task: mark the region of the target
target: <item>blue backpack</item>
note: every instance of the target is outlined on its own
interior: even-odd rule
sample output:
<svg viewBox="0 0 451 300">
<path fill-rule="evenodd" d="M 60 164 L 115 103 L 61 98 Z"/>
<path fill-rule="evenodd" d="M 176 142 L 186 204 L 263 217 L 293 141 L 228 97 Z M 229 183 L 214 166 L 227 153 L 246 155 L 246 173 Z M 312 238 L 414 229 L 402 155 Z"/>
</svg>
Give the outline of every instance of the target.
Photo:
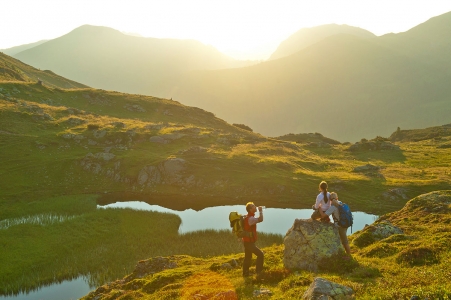
<svg viewBox="0 0 451 300">
<path fill-rule="evenodd" d="M 338 223 L 339 226 L 345 228 L 351 227 L 351 234 L 352 232 L 353 218 L 352 213 L 348 205 L 344 203 L 343 204 L 338 206 L 339 215 L 340 217 Z"/>
</svg>

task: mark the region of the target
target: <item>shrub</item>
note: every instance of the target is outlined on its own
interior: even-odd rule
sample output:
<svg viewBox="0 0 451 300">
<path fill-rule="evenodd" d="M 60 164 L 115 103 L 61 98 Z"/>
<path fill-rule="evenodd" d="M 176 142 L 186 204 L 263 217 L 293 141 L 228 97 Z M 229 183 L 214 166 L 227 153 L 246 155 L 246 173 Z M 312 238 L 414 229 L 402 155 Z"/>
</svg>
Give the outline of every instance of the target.
<svg viewBox="0 0 451 300">
<path fill-rule="evenodd" d="M 309 286 L 312 282 L 312 280 L 308 278 L 296 276 L 290 276 L 280 281 L 278 285 L 281 291 L 285 292 L 291 289 L 302 286 Z"/>
<path fill-rule="evenodd" d="M 411 266 L 429 265 L 437 263 L 438 261 L 436 254 L 431 249 L 424 247 L 418 247 L 414 248 L 408 248 L 403 250 L 398 256 L 396 260 L 399 263 L 406 263 Z"/>
<path fill-rule="evenodd" d="M 248 126 L 244 124 L 238 124 L 234 123 L 233 126 L 249 131 L 252 132 L 254 131 Z"/>
<path fill-rule="evenodd" d="M 100 125 L 94 124 L 88 124 L 87 126 L 88 130 L 98 130 L 100 127 Z"/>
<path fill-rule="evenodd" d="M 342 252 L 339 253 L 327 258 L 323 258 L 318 265 L 320 270 L 326 272 L 331 272 L 340 274 L 349 273 L 359 266 L 358 262 L 348 255 Z"/>
<path fill-rule="evenodd" d="M 375 240 L 373 235 L 371 232 L 365 231 L 358 236 L 353 239 L 353 244 L 360 248 L 365 247 L 375 242 Z"/>
<path fill-rule="evenodd" d="M 363 256 L 372 257 L 377 257 L 381 258 L 391 256 L 397 253 L 398 249 L 388 244 L 383 243 L 379 243 L 371 247 L 364 253 L 363 252 Z"/>
</svg>

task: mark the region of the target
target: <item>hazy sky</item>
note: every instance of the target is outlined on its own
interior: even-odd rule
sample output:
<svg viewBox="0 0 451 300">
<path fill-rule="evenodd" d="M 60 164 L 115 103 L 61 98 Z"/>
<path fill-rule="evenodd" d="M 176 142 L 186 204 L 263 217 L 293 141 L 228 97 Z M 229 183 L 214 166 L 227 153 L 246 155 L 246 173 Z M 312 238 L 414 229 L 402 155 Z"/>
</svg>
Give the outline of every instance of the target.
<svg viewBox="0 0 451 300">
<path fill-rule="evenodd" d="M 435 16 L 451 11 L 451 0 L 314 0 L 310 1 L 298 0 L 229 0 L 225 1 L 205 0 L 0 0 L 0 50 L 45 39 L 52 39 L 63 35 L 84 24 L 107 26 L 124 32 L 137 33 L 145 37 L 188 39 L 194 39 L 213 46 L 231 56 L 242 59 L 266 59 L 275 50 L 279 43 L 301 28 L 333 23 L 360 27 L 379 35 L 391 32 L 403 32 Z"/>
</svg>

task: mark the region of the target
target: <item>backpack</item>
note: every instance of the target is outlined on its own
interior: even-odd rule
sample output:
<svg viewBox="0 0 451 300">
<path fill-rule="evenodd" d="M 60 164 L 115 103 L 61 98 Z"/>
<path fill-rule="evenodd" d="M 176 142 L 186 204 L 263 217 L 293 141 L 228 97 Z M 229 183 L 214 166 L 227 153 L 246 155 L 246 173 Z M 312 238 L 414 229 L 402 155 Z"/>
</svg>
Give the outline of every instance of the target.
<svg viewBox="0 0 451 300">
<path fill-rule="evenodd" d="M 230 212 L 229 216 L 230 226 L 232 229 L 232 233 L 233 233 L 239 238 L 247 237 L 251 237 L 251 239 L 253 235 L 252 232 L 246 231 L 244 229 L 244 221 L 246 218 L 246 216 L 244 216 L 235 211 L 231 212 Z"/>
<path fill-rule="evenodd" d="M 346 228 L 351 227 L 351 234 L 352 232 L 353 218 L 352 213 L 348 205 L 344 203 L 343 204 L 338 206 L 339 216 L 338 225 L 341 227 Z"/>
</svg>

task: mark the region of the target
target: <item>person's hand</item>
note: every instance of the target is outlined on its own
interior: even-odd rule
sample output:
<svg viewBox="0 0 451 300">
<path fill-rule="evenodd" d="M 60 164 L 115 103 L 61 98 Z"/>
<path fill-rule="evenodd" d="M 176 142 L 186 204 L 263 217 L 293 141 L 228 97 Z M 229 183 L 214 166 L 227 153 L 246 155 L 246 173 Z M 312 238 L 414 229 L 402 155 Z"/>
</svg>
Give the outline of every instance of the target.
<svg viewBox="0 0 451 300">
<path fill-rule="evenodd" d="M 259 213 L 260 211 L 261 213 L 263 209 L 262 206 L 258 206 Z"/>
</svg>

